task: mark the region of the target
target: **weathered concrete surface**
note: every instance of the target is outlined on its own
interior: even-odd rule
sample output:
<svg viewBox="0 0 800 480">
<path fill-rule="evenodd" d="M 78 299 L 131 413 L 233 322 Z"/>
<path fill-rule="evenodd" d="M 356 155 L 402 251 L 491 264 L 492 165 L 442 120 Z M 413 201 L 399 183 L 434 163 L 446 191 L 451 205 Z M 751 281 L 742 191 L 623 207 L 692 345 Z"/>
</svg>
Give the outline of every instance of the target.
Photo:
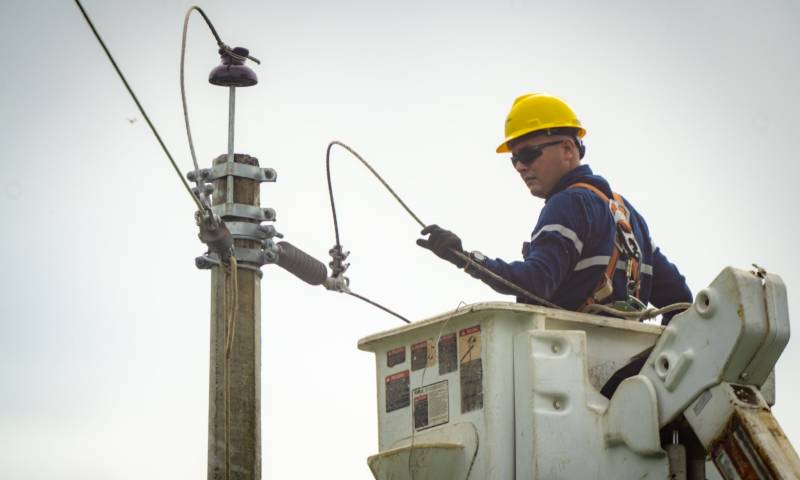
<svg viewBox="0 0 800 480">
<path fill-rule="evenodd" d="M 229 451 L 227 459 L 230 475 L 226 476 L 225 345 L 226 323 L 225 300 L 225 270 L 220 267 L 213 267 L 211 275 L 211 324 L 210 347 L 208 466 L 208 480 L 257 480 L 261 478 L 260 360 L 261 356 L 260 307 L 261 279 L 254 270 L 238 268 L 238 296 L 236 320 L 228 370 L 229 374 L 230 412 L 228 438 Z M 250 179 L 234 178 L 234 202 L 252 205 L 260 205 L 259 183 Z M 224 203 L 227 191 L 227 180 L 223 178 L 215 182 L 214 204 Z M 235 162 L 258 166 L 257 159 L 244 155 L 236 154 Z M 235 240 L 235 246 L 257 248 L 259 242 L 247 240 Z M 215 159 L 214 164 L 225 163 L 226 156 Z M 238 221 L 255 221 L 237 218 Z"/>
</svg>

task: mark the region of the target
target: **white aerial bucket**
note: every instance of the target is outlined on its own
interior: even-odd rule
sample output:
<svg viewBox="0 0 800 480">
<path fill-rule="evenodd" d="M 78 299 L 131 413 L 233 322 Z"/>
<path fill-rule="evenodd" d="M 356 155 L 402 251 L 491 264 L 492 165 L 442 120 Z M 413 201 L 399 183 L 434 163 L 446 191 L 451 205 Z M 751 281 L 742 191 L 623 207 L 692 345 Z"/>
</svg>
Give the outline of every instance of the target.
<svg viewBox="0 0 800 480">
<path fill-rule="evenodd" d="M 609 401 L 598 393 L 609 377 L 635 355 L 654 345 L 664 327 L 529 305 L 504 303 L 486 303 L 467 306 L 445 314 L 361 339 L 358 348 L 375 353 L 379 426 L 379 452 L 367 460 L 376 480 L 460 479 L 599 478 L 603 463 L 628 465 L 622 479 L 635 472 L 655 474 L 652 478 L 665 478 L 668 473 L 667 458 L 659 448 L 656 418 L 631 419 L 617 413 L 610 420 L 604 416 Z M 645 439 L 639 452 L 622 442 L 605 444 L 604 432 L 631 427 L 619 423 L 634 422 L 635 437 Z M 585 459 L 599 448 L 608 461 Z"/>
</svg>

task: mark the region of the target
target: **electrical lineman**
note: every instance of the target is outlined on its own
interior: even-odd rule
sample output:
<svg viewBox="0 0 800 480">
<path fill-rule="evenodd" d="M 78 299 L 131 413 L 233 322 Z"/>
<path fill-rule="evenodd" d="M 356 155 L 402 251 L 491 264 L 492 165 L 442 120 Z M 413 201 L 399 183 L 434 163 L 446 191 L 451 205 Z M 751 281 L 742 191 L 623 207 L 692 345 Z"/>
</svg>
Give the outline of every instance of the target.
<svg viewBox="0 0 800 480">
<path fill-rule="evenodd" d="M 660 307 L 680 302 L 692 302 L 692 296 L 683 276 L 652 241 L 645 221 L 627 200 L 614 193 L 605 179 L 593 173 L 588 165 L 580 165 L 586 150 L 582 140 L 586 132 L 572 109 L 560 98 L 536 92 L 516 98 L 506 120 L 504 138 L 496 153 L 512 152 L 511 163 L 533 196 L 546 200 L 529 241 L 523 243 L 523 260 L 510 262 L 488 258 L 479 252 L 467 253 L 471 258 L 498 275 L 541 297 L 570 310 L 592 311 L 596 304 L 609 304 L 621 310 L 642 310 L 648 302 Z M 482 280 L 501 293 L 514 293 L 504 285 L 469 266 L 463 256 L 462 243 L 457 235 L 436 225 L 429 225 L 420 232 L 430 237 L 416 240 L 418 244 Z M 664 323 L 672 316 L 665 315 Z M 529 301 L 518 296 L 520 302 Z"/>
</svg>

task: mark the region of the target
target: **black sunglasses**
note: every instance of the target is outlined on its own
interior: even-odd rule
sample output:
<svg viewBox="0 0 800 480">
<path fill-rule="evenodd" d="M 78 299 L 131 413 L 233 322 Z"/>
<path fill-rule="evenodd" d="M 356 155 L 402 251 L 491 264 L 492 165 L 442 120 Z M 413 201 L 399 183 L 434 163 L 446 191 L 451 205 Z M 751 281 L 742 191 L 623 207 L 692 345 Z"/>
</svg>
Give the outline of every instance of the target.
<svg viewBox="0 0 800 480">
<path fill-rule="evenodd" d="M 516 166 L 517 162 L 521 163 L 525 166 L 529 166 L 542 155 L 544 148 L 560 144 L 565 140 L 561 140 L 553 141 L 529 147 L 522 149 L 511 157 L 512 166 Z"/>
</svg>

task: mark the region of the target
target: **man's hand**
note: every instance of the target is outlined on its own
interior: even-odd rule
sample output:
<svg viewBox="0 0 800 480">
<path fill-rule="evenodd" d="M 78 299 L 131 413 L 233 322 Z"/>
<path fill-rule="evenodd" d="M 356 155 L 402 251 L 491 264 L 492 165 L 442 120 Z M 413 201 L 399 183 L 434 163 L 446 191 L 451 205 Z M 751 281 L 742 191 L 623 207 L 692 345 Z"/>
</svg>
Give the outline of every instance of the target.
<svg viewBox="0 0 800 480">
<path fill-rule="evenodd" d="M 429 235 L 428 239 L 421 238 L 416 241 L 417 245 L 430 250 L 439 257 L 452 263 L 459 268 L 463 268 L 467 263 L 467 261 L 458 256 L 455 252 L 463 253 L 462 243 L 459 237 L 452 232 L 444 229 L 436 225 L 430 225 L 421 230 L 421 235 Z"/>
</svg>

